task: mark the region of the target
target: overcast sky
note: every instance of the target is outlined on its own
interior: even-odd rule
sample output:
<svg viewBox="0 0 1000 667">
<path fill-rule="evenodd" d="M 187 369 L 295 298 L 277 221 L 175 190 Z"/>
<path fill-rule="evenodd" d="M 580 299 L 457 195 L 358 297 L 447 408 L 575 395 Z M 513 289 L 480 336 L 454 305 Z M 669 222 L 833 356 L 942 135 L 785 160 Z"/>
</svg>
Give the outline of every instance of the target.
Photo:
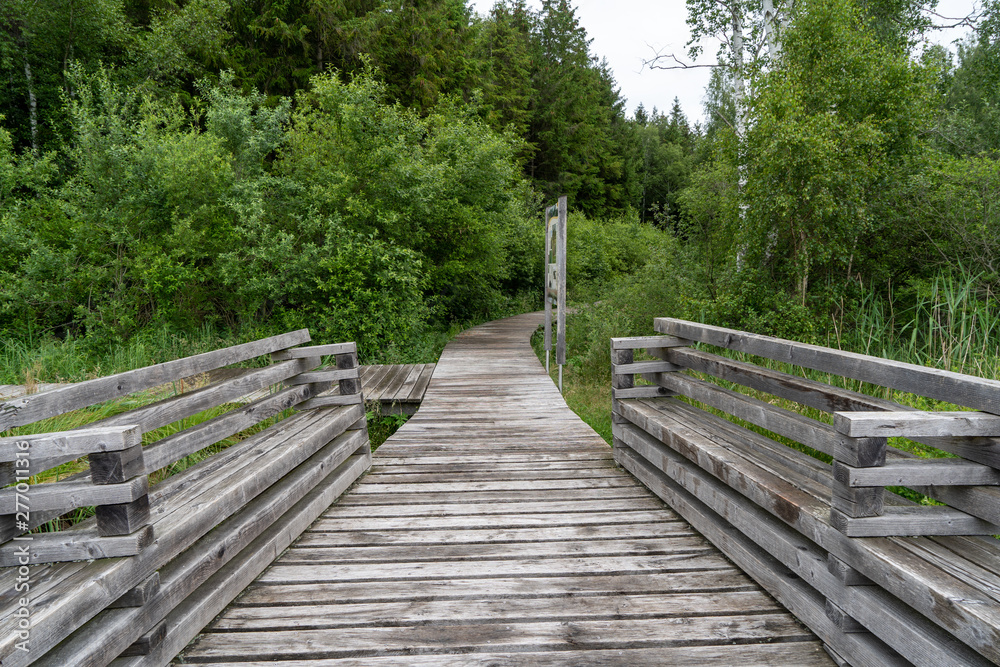
<svg viewBox="0 0 1000 667">
<path fill-rule="evenodd" d="M 574 0 L 578 19 L 593 41 L 591 47 L 593 53 L 608 60 L 631 114 L 640 102 L 650 111 L 654 106 L 662 110 L 670 110 L 674 97 L 678 97 L 686 114 L 693 121 L 700 121 L 703 116 L 702 101 L 711 70 L 704 68 L 677 70 L 652 70 L 643 66 L 643 61 L 652 58 L 656 52 L 684 55 L 690 35 L 686 22 L 686 3 L 682 0 Z M 938 12 L 946 16 L 965 16 L 971 9 L 974 0 L 939 0 Z M 964 34 L 964 30 L 940 31 L 935 40 L 946 45 Z M 705 45 L 702 63 L 712 63 L 719 46 L 715 43 Z M 487 13 L 494 0 L 471 0 L 471 4 L 478 13 Z M 541 2 L 529 0 L 529 5 L 539 10 Z"/>
</svg>

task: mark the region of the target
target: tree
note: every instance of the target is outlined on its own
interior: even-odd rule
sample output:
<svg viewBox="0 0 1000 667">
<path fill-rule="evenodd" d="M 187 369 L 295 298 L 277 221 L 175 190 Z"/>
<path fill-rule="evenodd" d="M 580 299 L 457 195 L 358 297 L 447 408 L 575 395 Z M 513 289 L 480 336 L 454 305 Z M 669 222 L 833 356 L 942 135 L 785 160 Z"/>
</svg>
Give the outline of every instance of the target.
<svg viewBox="0 0 1000 667">
<path fill-rule="evenodd" d="M 884 44 L 866 16 L 852 0 L 801 0 L 784 39 L 780 67 L 758 78 L 750 111 L 750 129 L 747 136 L 748 180 L 746 196 L 753 246 L 761 263 L 769 256 L 779 272 L 790 277 L 801 306 L 806 304 L 811 279 L 818 273 L 856 268 L 864 255 L 865 239 L 873 240 L 887 230 L 878 202 L 895 189 L 908 157 L 919 150 L 918 134 L 928 125 L 934 105 L 928 73 L 910 59 L 905 49 Z"/>
</svg>

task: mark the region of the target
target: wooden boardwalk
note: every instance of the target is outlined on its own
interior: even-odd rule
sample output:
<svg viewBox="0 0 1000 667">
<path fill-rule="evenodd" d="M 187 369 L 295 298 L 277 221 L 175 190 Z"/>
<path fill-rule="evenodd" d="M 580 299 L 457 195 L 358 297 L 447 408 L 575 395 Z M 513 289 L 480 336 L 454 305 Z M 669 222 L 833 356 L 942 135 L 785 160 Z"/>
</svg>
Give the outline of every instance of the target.
<svg viewBox="0 0 1000 667">
<path fill-rule="evenodd" d="M 178 662 L 194 663 L 370 666 L 387 665 L 830 665 L 819 641 L 652 494 L 614 464 L 609 446 L 567 408 L 527 342 L 541 318 L 533 313 L 479 326 L 460 335 L 445 348 L 417 414 L 376 451 L 373 470 L 340 499 L 178 658 Z"/>
</svg>

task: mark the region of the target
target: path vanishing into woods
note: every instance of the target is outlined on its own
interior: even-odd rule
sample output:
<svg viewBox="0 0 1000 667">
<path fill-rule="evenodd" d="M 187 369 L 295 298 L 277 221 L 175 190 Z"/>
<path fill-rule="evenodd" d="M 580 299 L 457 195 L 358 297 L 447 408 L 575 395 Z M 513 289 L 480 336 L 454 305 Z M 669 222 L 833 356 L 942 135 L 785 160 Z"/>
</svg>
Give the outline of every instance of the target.
<svg viewBox="0 0 1000 667">
<path fill-rule="evenodd" d="M 528 343 L 542 319 L 539 312 L 483 324 L 459 335 L 445 348 L 417 413 L 375 452 L 373 468 L 214 621 L 180 658 L 185 662 L 254 665 L 286 660 L 289 667 L 319 664 L 363 666 L 408 665 L 831 665 L 818 640 L 626 471 L 614 466 L 610 447 L 568 408 Z"/>
</svg>

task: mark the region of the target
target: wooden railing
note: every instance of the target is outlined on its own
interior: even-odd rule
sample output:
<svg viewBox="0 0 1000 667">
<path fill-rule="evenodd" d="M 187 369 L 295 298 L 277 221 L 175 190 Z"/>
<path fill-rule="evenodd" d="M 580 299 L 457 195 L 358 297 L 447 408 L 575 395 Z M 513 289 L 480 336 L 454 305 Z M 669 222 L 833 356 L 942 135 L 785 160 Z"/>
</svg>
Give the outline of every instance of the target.
<svg viewBox="0 0 1000 667">
<path fill-rule="evenodd" d="M 273 363 L 194 388 L 75 430 L 0 438 L 0 537 L 0 661 L 1 665 L 165 664 L 371 464 L 355 344 L 296 347 L 310 340 L 308 331 L 302 330 L 0 403 L 1 432 L 270 354 Z M 150 488 L 149 475 L 293 408 L 296 412 L 220 450 Z M 31 485 L 29 478 L 85 455 L 89 469 L 58 482 Z M 64 530 L 37 532 L 36 528 L 78 508 L 95 506 L 95 517 Z M 173 423 L 179 430 L 143 447 L 142 435 Z M 222 405 L 221 414 L 184 428 L 184 420 Z M 334 356 L 336 368 L 318 368 L 326 355 Z M 266 394 L 245 404 L 240 397 Z M 340 392 L 323 395 L 336 382 Z"/>
<path fill-rule="evenodd" d="M 852 353 L 667 318 L 657 318 L 654 324 L 661 336 L 612 340 L 615 458 L 703 533 L 816 633 L 839 662 L 855 665 L 986 665 L 1000 662 L 1000 541 L 1000 416 L 1000 382 Z M 795 366 L 941 401 L 972 411 L 927 412 L 787 372 Z M 924 458 L 891 445 L 887 438 L 904 438 L 958 457 Z M 711 352 L 709 346 L 786 364 L 784 371 Z M 932 500 L 918 504 L 889 490 L 905 487 Z M 635 350 L 645 350 L 655 361 L 635 361 Z M 637 375 L 651 384 L 637 386 Z"/>
</svg>

